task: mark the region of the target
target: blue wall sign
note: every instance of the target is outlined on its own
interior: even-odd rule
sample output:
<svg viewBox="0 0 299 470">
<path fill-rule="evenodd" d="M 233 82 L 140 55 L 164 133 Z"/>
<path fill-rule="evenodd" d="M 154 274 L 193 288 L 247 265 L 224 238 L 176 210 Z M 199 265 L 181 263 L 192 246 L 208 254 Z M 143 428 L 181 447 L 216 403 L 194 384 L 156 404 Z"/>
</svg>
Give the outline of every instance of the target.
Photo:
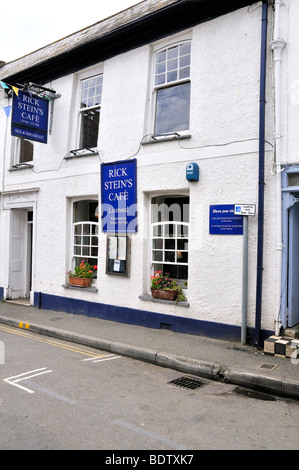
<svg viewBox="0 0 299 470">
<path fill-rule="evenodd" d="M 219 235 L 243 235 L 243 216 L 237 215 L 234 214 L 234 205 L 211 205 L 210 210 L 209 233 Z"/>
<path fill-rule="evenodd" d="M 12 116 L 11 135 L 47 144 L 48 120 L 48 115 L 49 101 L 36 95 L 19 90 L 18 95 L 14 94 L 13 99 Z"/>
<path fill-rule="evenodd" d="M 104 232 L 115 233 L 133 233 L 137 232 L 137 170 L 136 159 L 110 163 L 103 163 L 101 166 L 101 206 L 102 228 Z"/>
</svg>

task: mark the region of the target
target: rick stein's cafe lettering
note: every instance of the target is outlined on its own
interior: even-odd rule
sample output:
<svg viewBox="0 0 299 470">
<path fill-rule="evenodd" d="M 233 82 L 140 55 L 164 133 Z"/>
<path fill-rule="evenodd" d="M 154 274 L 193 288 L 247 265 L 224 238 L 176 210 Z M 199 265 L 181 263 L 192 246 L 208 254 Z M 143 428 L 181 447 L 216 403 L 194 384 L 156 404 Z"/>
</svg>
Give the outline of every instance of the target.
<svg viewBox="0 0 299 470">
<path fill-rule="evenodd" d="M 104 189 L 109 192 L 108 195 L 108 200 L 112 202 L 119 201 L 129 201 L 129 196 L 128 189 L 133 188 L 133 182 L 132 178 L 128 178 L 127 169 L 128 168 L 124 167 L 119 168 L 109 169 L 108 176 L 109 180 L 104 182 Z M 123 212 L 127 212 L 128 208 L 124 207 L 120 209 L 113 209 L 113 212 L 118 211 Z"/>
<path fill-rule="evenodd" d="M 39 102 L 40 100 L 36 98 L 31 97 L 24 94 L 22 94 L 22 101 L 18 101 L 18 108 L 20 111 L 22 120 L 27 121 L 31 123 L 35 123 L 39 124 L 40 123 L 40 119 L 44 114 L 44 110 L 40 106 Z"/>
</svg>

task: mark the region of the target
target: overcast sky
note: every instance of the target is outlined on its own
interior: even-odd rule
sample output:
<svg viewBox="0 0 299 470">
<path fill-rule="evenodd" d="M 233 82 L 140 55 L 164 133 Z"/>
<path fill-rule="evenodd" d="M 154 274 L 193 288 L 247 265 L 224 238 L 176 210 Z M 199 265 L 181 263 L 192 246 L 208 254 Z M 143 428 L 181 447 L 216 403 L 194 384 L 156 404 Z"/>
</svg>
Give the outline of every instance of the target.
<svg viewBox="0 0 299 470">
<path fill-rule="evenodd" d="M 7 62 L 12 61 L 64 37 L 70 34 L 80 30 L 140 2 L 142 0 L 52 0 L 48 2 L 27 2 L 23 0 L 13 0 L 11 4 L 4 3 L 0 16 L 0 60 Z"/>
</svg>

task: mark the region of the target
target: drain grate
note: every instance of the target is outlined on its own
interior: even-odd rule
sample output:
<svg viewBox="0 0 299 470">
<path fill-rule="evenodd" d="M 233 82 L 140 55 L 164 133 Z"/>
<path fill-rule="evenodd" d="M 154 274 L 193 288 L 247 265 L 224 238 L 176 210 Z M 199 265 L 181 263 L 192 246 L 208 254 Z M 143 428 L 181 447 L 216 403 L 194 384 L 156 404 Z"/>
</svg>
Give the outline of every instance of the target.
<svg viewBox="0 0 299 470">
<path fill-rule="evenodd" d="M 265 363 L 262 364 L 258 367 L 261 369 L 273 370 L 277 368 L 277 365 L 273 364 Z"/>
<path fill-rule="evenodd" d="M 167 383 L 174 385 L 184 388 L 191 389 L 195 389 L 200 387 L 205 384 L 199 380 L 195 378 L 185 376 L 177 379 L 175 379 Z"/>
</svg>

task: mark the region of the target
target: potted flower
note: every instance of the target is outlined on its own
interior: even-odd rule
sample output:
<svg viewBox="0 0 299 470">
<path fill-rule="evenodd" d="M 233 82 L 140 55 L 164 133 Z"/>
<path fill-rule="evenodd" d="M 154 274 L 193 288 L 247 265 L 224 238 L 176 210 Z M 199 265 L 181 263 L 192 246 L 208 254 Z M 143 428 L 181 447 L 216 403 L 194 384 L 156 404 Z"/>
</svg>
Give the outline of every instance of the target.
<svg viewBox="0 0 299 470">
<path fill-rule="evenodd" d="M 89 287 L 92 279 L 97 269 L 97 265 L 91 265 L 84 260 L 83 260 L 79 266 L 75 266 L 73 274 L 71 271 L 67 272 L 67 273 L 69 277 L 69 284 L 74 286 L 83 287 Z"/>
<path fill-rule="evenodd" d="M 185 297 L 182 290 L 181 286 L 177 285 L 175 280 L 171 279 L 166 272 L 164 276 L 161 271 L 155 271 L 154 275 L 150 276 L 151 282 L 151 289 L 152 297 L 166 300 L 170 300 L 178 302 L 185 300 Z"/>
</svg>

